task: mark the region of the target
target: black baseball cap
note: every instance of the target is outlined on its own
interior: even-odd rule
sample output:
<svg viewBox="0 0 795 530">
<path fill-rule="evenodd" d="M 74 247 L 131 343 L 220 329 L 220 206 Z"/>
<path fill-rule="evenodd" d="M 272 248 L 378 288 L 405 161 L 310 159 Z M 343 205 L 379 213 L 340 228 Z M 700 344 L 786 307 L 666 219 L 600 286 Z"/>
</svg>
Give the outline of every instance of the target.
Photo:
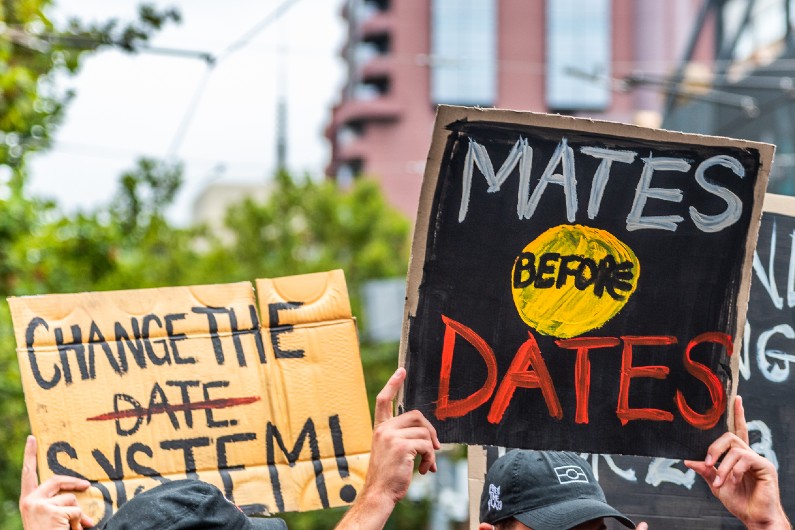
<svg viewBox="0 0 795 530">
<path fill-rule="evenodd" d="M 603 492 L 587 462 L 574 453 L 544 451 L 510 450 L 493 464 L 487 472 L 480 507 L 480 521 L 492 524 L 513 517 L 534 530 L 566 530 L 586 522 L 604 517 L 615 518 L 625 526 L 634 529 L 635 525 L 632 521 L 607 503 Z"/>
<path fill-rule="evenodd" d="M 166 483 L 137 495 L 123 505 L 103 526 L 103 530 L 281 530 L 288 530 L 284 520 L 273 518 L 249 518 L 236 506 L 227 500 L 219 489 L 209 484 L 196 480 L 185 479 Z"/>
</svg>

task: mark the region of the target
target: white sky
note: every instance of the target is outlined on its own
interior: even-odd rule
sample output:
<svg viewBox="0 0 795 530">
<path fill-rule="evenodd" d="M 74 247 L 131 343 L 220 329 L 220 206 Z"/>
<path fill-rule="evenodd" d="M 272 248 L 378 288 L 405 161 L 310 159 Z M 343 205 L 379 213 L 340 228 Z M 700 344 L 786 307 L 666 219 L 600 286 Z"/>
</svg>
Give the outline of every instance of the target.
<svg viewBox="0 0 795 530">
<path fill-rule="evenodd" d="M 180 225 L 189 222 L 191 206 L 204 185 L 212 181 L 253 182 L 269 180 L 275 168 L 276 109 L 280 85 L 288 99 L 288 170 L 321 176 L 331 150 L 322 133 L 343 82 L 344 66 L 339 56 L 345 29 L 340 14 L 342 0 L 296 0 L 280 18 L 263 30 L 246 45 L 215 66 L 176 156 L 185 162 L 185 184 L 169 216 Z M 88 209 L 111 200 L 119 175 L 143 155 L 164 159 L 208 67 L 201 60 L 148 54 L 129 55 L 116 51 L 107 51 L 87 57 L 78 76 L 63 82 L 77 91 L 51 151 L 31 157 L 31 190 L 37 195 L 55 198 L 64 210 Z M 182 13 L 182 22 L 158 33 L 151 46 L 205 51 L 216 55 L 241 38 L 277 8 L 284 0 L 154 0 L 157 7 L 176 5 Z M 74 15 L 84 20 L 131 19 L 139 2 L 132 0 L 59 0 L 57 18 Z"/>
</svg>

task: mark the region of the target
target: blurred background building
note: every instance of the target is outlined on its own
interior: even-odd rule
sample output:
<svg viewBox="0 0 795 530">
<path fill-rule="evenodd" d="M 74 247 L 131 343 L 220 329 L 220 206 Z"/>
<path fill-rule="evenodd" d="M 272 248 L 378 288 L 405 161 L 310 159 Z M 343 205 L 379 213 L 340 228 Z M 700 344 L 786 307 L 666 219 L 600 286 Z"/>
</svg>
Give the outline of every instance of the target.
<svg viewBox="0 0 795 530">
<path fill-rule="evenodd" d="M 790 0 L 714 0 L 704 1 L 690 36 L 683 61 L 670 77 L 654 81 L 661 84 L 667 96 L 663 126 L 670 129 L 762 141 L 777 144 L 777 149 L 767 192 L 795 195 L 795 177 L 792 172 L 795 164 L 795 44 L 792 25 L 795 7 Z M 711 47 L 710 60 L 705 62 L 694 50 Z"/>
<path fill-rule="evenodd" d="M 472 105 L 569 114 L 659 127 L 667 101 L 665 81 L 675 75 L 683 56 L 709 64 L 714 55 L 714 24 L 703 23 L 697 27 L 704 38 L 692 39 L 693 27 L 705 10 L 705 0 L 444 0 L 347 0 L 341 12 L 348 26 L 348 39 L 341 52 L 349 74 L 325 132 L 333 147 L 327 174 L 343 186 L 361 174 L 378 179 L 391 203 L 414 218 L 437 104 Z"/>
</svg>

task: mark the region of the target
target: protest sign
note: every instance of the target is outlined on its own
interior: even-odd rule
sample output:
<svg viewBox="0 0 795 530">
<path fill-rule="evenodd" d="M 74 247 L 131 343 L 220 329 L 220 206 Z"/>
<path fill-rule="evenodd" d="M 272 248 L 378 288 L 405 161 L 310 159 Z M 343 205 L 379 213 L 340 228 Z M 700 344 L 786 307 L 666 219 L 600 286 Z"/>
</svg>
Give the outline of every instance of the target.
<svg viewBox="0 0 795 530">
<path fill-rule="evenodd" d="M 412 250 L 401 353 L 408 375 L 403 394 L 405 408 L 421 410 L 434 424 L 442 441 L 532 448 L 696 458 L 726 426 L 726 407 L 736 387 L 740 337 L 747 305 L 752 256 L 774 146 L 551 115 L 443 106 L 439 109 L 422 191 Z"/>
<path fill-rule="evenodd" d="M 795 497 L 785 493 L 795 490 L 795 409 L 788 405 L 795 400 L 795 378 L 790 371 L 794 362 L 795 326 L 795 198 L 767 194 L 755 254 L 749 304 L 740 359 L 739 393 L 743 398 L 751 446 L 777 466 L 784 508 L 789 515 L 795 514 Z M 679 460 L 670 459 L 591 454 L 585 456 L 591 464 L 610 503 L 637 521 L 647 521 L 651 527 L 676 527 L 681 530 L 712 530 L 741 529 L 745 526 L 728 513 L 712 495 L 704 481 Z M 479 498 L 488 466 L 504 451 L 494 447 L 470 447 L 469 456 L 470 514 L 473 521 L 477 520 Z"/>
<path fill-rule="evenodd" d="M 38 463 L 42 481 L 55 473 L 83 477 L 93 484 L 87 493 L 78 495 L 82 509 L 96 521 L 103 521 L 135 494 L 168 480 L 191 477 L 214 484 L 247 513 L 298 511 L 350 504 L 363 484 L 369 459 L 371 425 L 355 329 L 342 270 L 256 281 L 256 297 L 250 282 L 229 284 L 10 298 L 23 385 L 32 431 L 39 441 Z"/>
</svg>

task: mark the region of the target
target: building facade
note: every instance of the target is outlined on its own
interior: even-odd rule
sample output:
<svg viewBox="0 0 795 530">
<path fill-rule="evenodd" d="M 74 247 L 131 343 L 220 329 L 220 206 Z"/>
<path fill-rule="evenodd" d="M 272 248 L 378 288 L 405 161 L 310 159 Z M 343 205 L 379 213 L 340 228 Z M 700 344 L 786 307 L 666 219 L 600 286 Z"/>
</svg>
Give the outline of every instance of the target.
<svg viewBox="0 0 795 530">
<path fill-rule="evenodd" d="M 437 104 L 472 105 L 571 114 L 658 127 L 666 99 L 660 87 L 681 61 L 703 0 L 414 0 L 346 0 L 342 12 L 350 32 L 342 53 L 349 76 L 326 130 L 333 152 L 326 174 L 343 186 L 361 174 L 379 180 L 389 201 L 412 219 L 415 215 Z M 712 57 L 711 42 L 692 49 L 692 57 Z"/>
<path fill-rule="evenodd" d="M 762 141 L 775 144 L 777 149 L 767 191 L 780 194 L 795 195 L 795 68 L 795 36 L 793 32 L 795 5 L 789 0 L 705 0 L 689 41 L 688 49 L 698 46 L 713 48 L 712 57 L 697 57 L 687 53 L 670 82 L 671 87 L 664 112 L 664 127 L 684 131 Z"/>
</svg>

